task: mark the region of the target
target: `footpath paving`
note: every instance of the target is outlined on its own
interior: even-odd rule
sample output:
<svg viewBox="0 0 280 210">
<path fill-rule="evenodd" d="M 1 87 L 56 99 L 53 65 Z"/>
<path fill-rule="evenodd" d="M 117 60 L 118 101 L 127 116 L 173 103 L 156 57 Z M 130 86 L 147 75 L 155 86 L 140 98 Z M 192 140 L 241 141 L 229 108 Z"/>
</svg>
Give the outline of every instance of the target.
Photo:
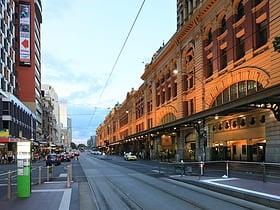
<svg viewBox="0 0 280 210">
<path fill-rule="evenodd" d="M 30 198 L 18 198 L 13 194 L 12 198 L 8 200 L 0 200 L 0 210 L 51 210 L 80 210 L 97 209 L 91 197 L 91 192 L 87 183 L 83 182 L 81 183 L 73 182 L 70 188 L 67 188 L 66 182 L 46 182 L 40 185 L 36 185 L 32 186 L 32 192 Z M 201 176 L 185 175 L 174 175 L 169 177 L 170 179 L 174 179 L 178 181 L 184 182 L 211 190 L 244 199 L 267 206 L 271 208 L 280 209 L 280 183 L 275 183 L 233 178 L 218 178 Z"/>
<path fill-rule="evenodd" d="M 246 200 L 266 206 L 271 208 L 280 209 L 280 183 L 265 182 L 256 180 L 243 179 L 239 178 L 226 178 L 220 177 L 222 178 L 202 176 L 184 175 L 183 176 L 179 175 L 173 175 L 175 176 L 170 176 L 170 178 L 190 184 L 194 185 L 214 191 Z"/>
<path fill-rule="evenodd" d="M 11 199 L 0 199 L 0 209 L 3 210 L 64 210 L 89 210 L 87 209 L 96 210 L 95 205 L 93 199 L 92 201 L 91 192 L 87 182 L 82 182 L 80 183 L 76 182 L 72 182 L 71 187 L 67 187 L 67 183 L 63 181 L 59 182 L 46 182 L 42 184 L 38 185 L 33 185 L 32 188 L 31 193 L 29 198 L 18 198 L 14 193 Z"/>
</svg>

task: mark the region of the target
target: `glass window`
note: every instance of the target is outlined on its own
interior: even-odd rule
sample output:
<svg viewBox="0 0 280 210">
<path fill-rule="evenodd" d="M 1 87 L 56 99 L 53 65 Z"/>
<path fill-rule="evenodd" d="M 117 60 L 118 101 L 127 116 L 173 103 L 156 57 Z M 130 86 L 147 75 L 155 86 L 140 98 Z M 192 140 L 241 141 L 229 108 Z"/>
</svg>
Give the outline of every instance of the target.
<svg viewBox="0 0 280 210">
<path fill-rule="evenodd" d="M 226 30 L 227 29 L 226 24 L 226 18 L 225 17 L 227 16 L 224 16 L 221 21 L 220 35 L 221 34 L 223 34 Z"/>
<path fill-rule="evenodd" d="M 231 102 L 232 100 L 236 100 L 237 98 L 237 94 L 236 85 L 232 85 L 231 87 L 230 85 L 230 98 Z"/>
<path fill-rule="evenodd" d="M 257 90 L 257 85 L 255 81 L 251 80 L 250 79 L 247 83 L 247 88 L 248 94 L 255 93 Z"/>
<path fill-rule="evenodd" d="M 245 43 L 244 36 L 241 37 L 237 39 L 236 48 L 236 52 L 237 60 L 242 58 L 245 54 Z"/>
<path fill-rule="evenodd" d="M 221 69 L 224 69 L 227 65 L 227 52 L 226 48 L 224 49 L 222 49 L 220 53 L 221 53 L 220 56 L 220 61 Z"/>
<path fill-rule="evenodd" d="M 238 98 L 246 96 L 246 87 L 247 89 L 246 85 L 246 81 L 241 81 L 243 82 L 239 82 L 238 85 Z"/>
<path fill-rule="evenodd" d="M 229 92 L 229 88 L 228 88 L 224 90 L 223 93 L 223 103 L 226 103 L 230 101 Z"/>
<path fill-rule="evenodd" d="M 244 10 L 243 1 L 241 0 L 238 5 L 237 10 L 237 12 L 236 21 L 240 20 L 243 16 L 244 14 Z"/>
<path fill-rule="evenodd" d="M 256 39 L 257 43 L 255 44 L 257 44 L 257 48 L 258 48 L 266 44 L 267 42 L 267 21 L 263 21 L 262 23 L 257 24 Z"/>
<path fill-rule="evenodd" d="M 208 77 L 212 76 L 213 72 L 213 60 L 214 59 L 211 58 L 207 59 L 207 77 Z"/>
<path fill-rule="evenodd" d="M 209 45 L 212 41 L 212 33 L 211 29 L 210 29 L 207 36 L 208 36 L 207 39 L 207 45 Z"/>
</svg>

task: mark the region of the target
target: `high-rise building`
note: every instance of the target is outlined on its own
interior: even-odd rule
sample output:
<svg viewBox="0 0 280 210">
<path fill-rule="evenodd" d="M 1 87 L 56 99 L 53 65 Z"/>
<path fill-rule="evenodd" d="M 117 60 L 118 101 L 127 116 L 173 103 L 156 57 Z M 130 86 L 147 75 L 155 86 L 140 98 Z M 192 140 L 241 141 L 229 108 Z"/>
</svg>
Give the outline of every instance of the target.
<svg viewBox="0 0 280 210">
<path fill-rule="evenodd" d="M 12 0 L 2 0 L 0 3 L 0 18 L 1 22 L 0 35 L 1 55 L 0 64 L 0 79 L 1 77 L 0 89 L 0 154 L 8 152 L 10 153 L 16 151 L 16 143 L 20 138 L 32 140 L 36 140 L 36 121 L 37 117 L 35 112 L 29 108 L 27 104 L 22 103 L 17 94 L 19 89 L 18 77 L 17 60 L 19 58 L 18 53 L 18 48 L 16 40 L 19 38 L 20 30 L 16 28 L 19 25 L 17 20 L 19 16 L 19 2 Z M 30 22 L 27 21 L 31 10 L 22 9 L 22 17 L 26 22 L 21 22 L 22 30 L 24 33 L 29 30 Z M 30 45 L 30 40 L 26 41 L 22 38 L 23 45 L 30 49 L 28 46 Z M 30 81 L 34 81 L 34 77 L 29 79 Z M 22 71 L 21 75 L 27 73 Z M 24 37 L 23 33 L 22 37 Z"/>
<path fill-rule="evenodd" d="M 39 141 L 42 135 L 41 128 L 42 121 L 41 116 L 42 116 L 41 91 L 41 34 L 42 12 L 42 5 L 40 0 L 15 0 L 15 20 L 16 24 L 15 31 L 16 35 L 15 44 L 16 50 L 16 87 L 15 94 L 36 116 L 36 136 Z M 12 0 L 7 2 L 13 2 Z"/>
<path fill-rule="evenodd" d="M 59 109 L 59 105 L 57 93 L 56 93 L 54 88 L 50 85 L 44 84 L 42 84 L 42 113 L 42 141 L 59 145 L 61 143 L 60 136 L 60 126 Z"/>
</svg>

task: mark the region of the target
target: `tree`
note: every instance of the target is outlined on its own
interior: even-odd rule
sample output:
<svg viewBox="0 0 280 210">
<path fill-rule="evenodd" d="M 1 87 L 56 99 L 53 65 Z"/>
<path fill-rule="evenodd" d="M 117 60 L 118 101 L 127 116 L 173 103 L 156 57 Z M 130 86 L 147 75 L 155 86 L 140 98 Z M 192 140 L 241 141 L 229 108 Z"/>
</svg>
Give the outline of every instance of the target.
<svg viewBox="0 0 280 210">
<path fill-rule="evenodd" d="M 73 149 L 77 149 L 77 147 L 75 143 L 73 142 L 71 142 L 71 148 Z"/>
</svg>

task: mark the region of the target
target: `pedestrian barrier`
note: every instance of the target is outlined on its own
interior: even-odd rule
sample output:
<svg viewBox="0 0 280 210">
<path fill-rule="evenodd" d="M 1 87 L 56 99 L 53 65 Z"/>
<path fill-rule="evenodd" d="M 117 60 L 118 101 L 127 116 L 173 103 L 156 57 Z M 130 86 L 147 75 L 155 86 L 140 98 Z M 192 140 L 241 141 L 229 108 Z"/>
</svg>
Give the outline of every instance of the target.
<svg viewBox="0 0 280 210">
<path fill-rule="evenodd" d="M 159 172 L 161 175 L 165 174 L 169 175 L 173 173 L 174 174 L 188 175 L 209 176 L 246 178 L 251 179 L 260 180 L 264 182 L 280 182 L 280 164 L 278 163 L 251 162 L 235 161 L 201 161 L 199 162 L 159 162 Z"/>
<path fill-rule="evenodd" d="M 38 171 L 38 176 L 31 176 L 32 180 L 32 185 L 41 184 L 46 181 L 51 181 L 52 178 L 54 178 L 55 167 L 53 166 L 48 166 L 44 167 L 42 166 L 38 166 L 40 167 L 35 167 L 31 170 L 32 172 L 37 171 Z M 12 198 L 12 194 L 16 192 L 16 190 L 17 170 L 9 171 L 1 174 L 0 175 L 0 179 L 3 180 L 7 180 L 7 182 L 6 183 L 2 183 L 2 186 L 6 193 L 6 196 L 8 200 Z M 71 182 L 73 181 L 73 177 L 72 164 L 68 164 L 70 165 L 67 165 L 67 178 L 66 183 L 69 188 L 71 187 Z"/>
</svg>

